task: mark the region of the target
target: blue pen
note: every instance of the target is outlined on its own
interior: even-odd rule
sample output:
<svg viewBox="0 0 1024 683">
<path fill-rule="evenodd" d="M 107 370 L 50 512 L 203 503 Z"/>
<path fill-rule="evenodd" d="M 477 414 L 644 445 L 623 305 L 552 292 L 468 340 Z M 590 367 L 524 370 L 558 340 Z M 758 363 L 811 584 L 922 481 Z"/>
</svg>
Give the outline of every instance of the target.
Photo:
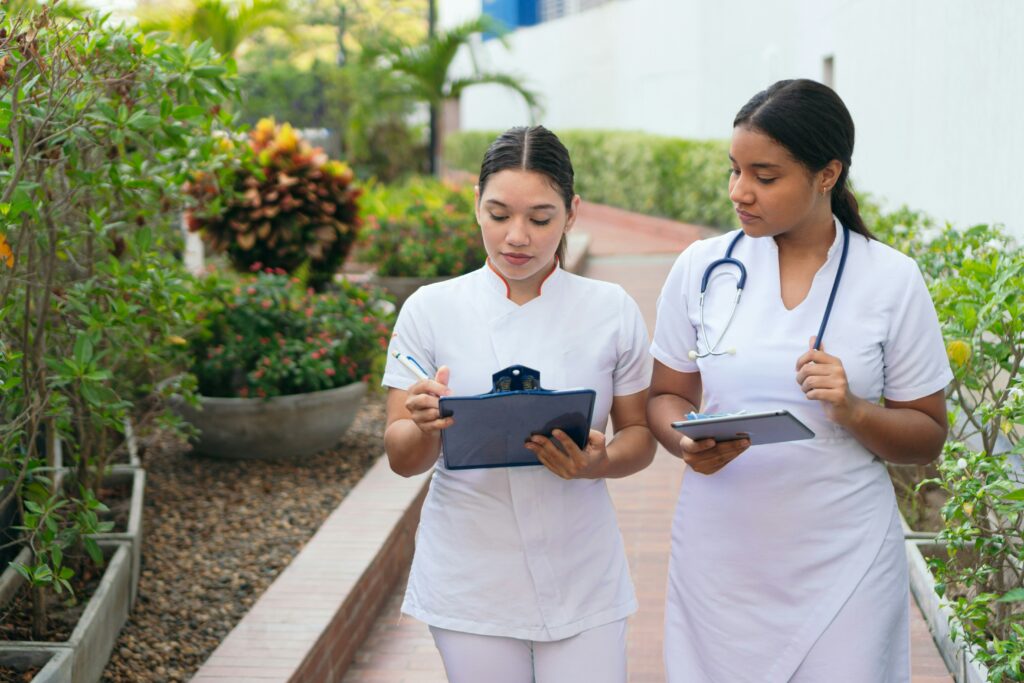
<svg viewBox="0 0 1024 683">
<path fill-rule="evenodd" d="M 417 361 L 411 356 L 397 351 L 393 351 L 389 354 L 396 359 L 414 375 L 419 379 L 424 380 L 431 379 L 429 375 Z"/>
</svg>

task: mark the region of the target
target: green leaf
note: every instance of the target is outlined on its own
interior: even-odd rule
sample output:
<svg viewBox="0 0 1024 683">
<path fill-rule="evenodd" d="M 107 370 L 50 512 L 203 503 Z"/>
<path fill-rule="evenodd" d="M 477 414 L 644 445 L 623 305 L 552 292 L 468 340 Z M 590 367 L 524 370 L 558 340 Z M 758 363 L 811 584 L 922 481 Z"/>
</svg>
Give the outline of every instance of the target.
<svg viewBox="0 0 1024 683">
<path fill-rule="evenodd" d="M 103 562 L 102 552 L 95 540 L 91 538 L 87 537 L 83 539 L 83 544 L 86 551 L 94 563 L 98 566 L 102 566 Z"/>
<path fill-rule="evenodd" d="M 1006 494 L 1001 497 L 1005 500 L 1012 501 L 1024 501 L 1024 488 L 1020 488 Z"/>
<path fill-rule="evenodd" d="M 998 602 L 1002 602 L 1006 603 L 1011 602 L 1024 602 L 1024 588 L 1016 588 L 1011 590 L 995 601 Z"/>
<path fill-rule="evenodd" d="M 206 113 L 206 109 L 204 107 L 197 105 L 181 105 L 174 108 L 173 113 L 173 117 L 177 119 L 187 119 L 202 116 Z"/>
<path fill-rule="evenodd" d="M 73 354 L 76 362 L 81 366 L 88 365 L 92 359 L 93 355 L 93 344 L 89 337 L 83 333 L 79 333 L 74 346 Z"/>
<path fill-rule="evenodd" d="M 223 66 L 211 65 L 197 67 L 193 71 L 194 75 L 200 78 L 211 78 L 223 75 L 227 73 L 227 69 Z"/>
<path fill-rule="evenodd" d="M 63 561 L 63 555 L 62 550 L 58 547 L 54 547 L 51 552 L 51 556 L 55 567 L 60 567 Z"/>
</svg>

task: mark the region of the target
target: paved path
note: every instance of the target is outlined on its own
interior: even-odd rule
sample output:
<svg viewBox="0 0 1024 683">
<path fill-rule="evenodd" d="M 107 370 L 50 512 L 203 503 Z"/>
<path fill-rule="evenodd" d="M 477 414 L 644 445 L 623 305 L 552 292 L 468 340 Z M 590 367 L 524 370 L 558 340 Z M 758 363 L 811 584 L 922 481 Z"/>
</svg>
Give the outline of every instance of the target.
<svg viewBox="0 0 1024 683">
<path fill-rule="evenodd" d="M 671 518 L 683 470 L 680 462 L 660 449 L 653 465 L 630 478 L 609 481 L 641 609 L 630 621 L 628 646 L 630 683 L 664 683 L 662 660 L 662 626 Z M 706 229 L 639 216 L 607 207 L 584 205 L 576 228 L 592 236 L 587 276 L 621 283 L 639 303 L 649 327 L 653 328 L 656 297 L 676 255 L 693 241 L 708 234 Z M 444 683 L 444 670 L 426 626 L 399 612 L 405 582 L 401 582 L 343 682 L 347 683 Z M 912 603 L 913 683 L 948 683 L 953 679 L 948 675 L 916 606 Z"/>
</svg>

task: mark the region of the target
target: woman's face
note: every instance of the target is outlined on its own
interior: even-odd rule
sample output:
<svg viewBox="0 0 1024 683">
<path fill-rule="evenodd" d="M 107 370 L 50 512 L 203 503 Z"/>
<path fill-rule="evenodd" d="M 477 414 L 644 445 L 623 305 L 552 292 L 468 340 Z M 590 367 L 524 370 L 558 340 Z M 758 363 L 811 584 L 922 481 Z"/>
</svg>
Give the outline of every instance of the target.
<svg viewBox="0 0 1024 683">
<path fill-rule="evenodd" d="M 818 173 L 811 173 L 781 145 L 763 133 L 739 125 L 734 129 L 730 149 L 732 169 L 729 182 L 729 194 L 745 233 L 753 237 L 770 236 L 797 232 L 831 218 L 831 194 L 822 190 L 836 184 L 838 162 L 834 162 Z"/>
<path fill-rule="evenodd" d="M 574 196 L 571 211 L 567 212 L 564 200 L 548 177 L 538 172 L 509 169 L 495 173 L 489 177 L 482 192 L 478 188 L 476 216 L 482 231 L 483 241 L 490 261 L 511 285 L 515 283 L 525 291 L 543 281 L 553 266 L 557 249 L 562 236 L 571 226 L 575 219 L 579 198 Z"/>
</svg>

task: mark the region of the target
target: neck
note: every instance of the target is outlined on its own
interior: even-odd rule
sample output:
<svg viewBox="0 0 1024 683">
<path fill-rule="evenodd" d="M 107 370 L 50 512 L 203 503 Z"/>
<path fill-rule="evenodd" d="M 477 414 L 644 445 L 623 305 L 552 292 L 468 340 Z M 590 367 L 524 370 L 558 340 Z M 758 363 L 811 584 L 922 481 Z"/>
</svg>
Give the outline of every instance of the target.
<svg viewBox="0 0 1024 683">
<path fill-rule="evenodd" d="M 830 212 L 826 217 L 816 218 L 803 226 L 797 227 L 774 237 L 776 243 L 780 253 L 801 257 L 825 256 L 834 242 L 837 228 L 833 217 Z"/>
</svg>

